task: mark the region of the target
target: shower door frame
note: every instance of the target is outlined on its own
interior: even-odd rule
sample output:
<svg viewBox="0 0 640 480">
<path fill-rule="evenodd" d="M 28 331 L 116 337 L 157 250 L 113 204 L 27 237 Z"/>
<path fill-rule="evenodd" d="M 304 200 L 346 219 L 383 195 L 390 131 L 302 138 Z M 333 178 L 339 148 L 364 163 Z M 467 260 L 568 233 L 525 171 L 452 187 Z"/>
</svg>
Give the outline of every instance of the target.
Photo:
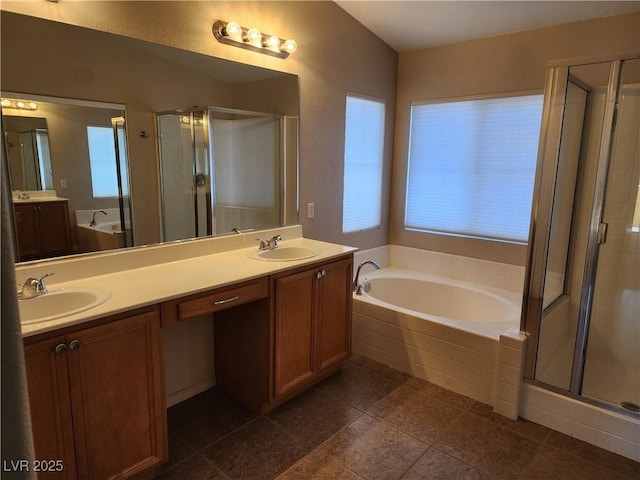
<svg viewBox="0 0 640 480">
<path fill-rule="evenodd" d="M 592 302 L 596 273 L 599 247 L 601 243 L 601 229 L 607 180 L 620 84 L 620 77 L 623 61 L 640 59 L 640 51 L 629 54 L 549 63 L 546 74 L 542 123 L 535 181 L 522 308 L 521 329 L 528 337 L 525 359 L 524 378 L 527 382 L 557 393 L 619 413 L 632 414 L 612 404 L 585 396 L 581 393 Z M 598 159 L 594 193 L 589 228 L 576 337 L 573 355 L 570 385 L 568 390 L 539 381 L 535 379 L 540 328 L 544 311 L 543 296 L 550 238 L 550 232 L 557 172 L 559 163 L 567 90 L 570 77 L 570 67 L 609 62 L 609 73 Z"/>
<path fill-rule="evenodd" d="M 289 119 L 294 119 L 297 123 L 297 117 L 289 117 L 278 114 L 223 107 L 207 106 L 156 112 L 155 117 L 157 131 L 159 118 L 164 115 L 182 115 L 190 117 L 190 125 L 193 181 L 192 188 L 195 239 L 213 235 L 231 233 L 227 232 L 220 233 L 216 231 L 216 224 L 215 213 L 217 201 L 216 182 L 216 160 L 214 126 L 212 120 L 216 119 L 215 114 L 239 115 L 248 118 L 258 118 L 271 119 L 278 124 L 278 151 L 277 156 L 274 160 L 278 166 L 278 182 L 277 191 L 274 192 L 278 202 L 278 225 L 284 225 L 287 212 L 285 206 L 287 202 L 285 184 L 288 174 L 285 159 L 285 137 L 286 133 L 285 122 Z M 197 151 L 194 113 L 202 114 L 203 128 L 203 149 L 208 155 L 207 162 L 209 169 L 207 181 L 210 194 L 206 205 L 207 217 L 206 232 L 202 235 L 198 232 L 203 229 L 198 220 L 199 210 L 197 176 Z M 161 211 L 160 216 L 163 241 L 166 241 L 166 229 L 164 216 L 165 206 L 165 200 L 163 196 L 164 184 L 162 168 L 159 168 L 160 194 Z M 162 163 L 162 155 L 160 142 L 157 142 L 158 157 Z M 296 147 L 295 181 L 298 181 L 297 149 Z M 297 213 L 297 195 L 295 201 L 295 209 Z M 296 123 L 296 138 L 298 137 Z"/>
</svg>

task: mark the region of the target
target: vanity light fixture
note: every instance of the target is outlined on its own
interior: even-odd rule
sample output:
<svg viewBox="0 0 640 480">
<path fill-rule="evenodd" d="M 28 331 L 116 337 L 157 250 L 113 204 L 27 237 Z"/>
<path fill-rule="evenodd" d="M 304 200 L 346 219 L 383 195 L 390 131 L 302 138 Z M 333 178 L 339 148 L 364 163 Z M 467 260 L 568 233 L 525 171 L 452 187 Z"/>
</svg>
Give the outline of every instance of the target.
<svg viewBox="0 0 640 480">
<path fill-rule="evenodd" d="M 6 108 L 24 110 L 37 110 L 38 106 L 37 103 L 30 101 L 17 99 L 1 98 L 0 104 L 2 108 Z"/>
<path fill-rule="evenodd" d="M 218 19 L 214 24 L 212 30 L 215 37 L 219 42 L 281 58 L 286 58 L 297 50 L 297 43 L 292 39 L 284 40 L 276 36 L 263 33 L 258 28 L 246 28 L 233 21 L 227 22 Z"/>
</svg>

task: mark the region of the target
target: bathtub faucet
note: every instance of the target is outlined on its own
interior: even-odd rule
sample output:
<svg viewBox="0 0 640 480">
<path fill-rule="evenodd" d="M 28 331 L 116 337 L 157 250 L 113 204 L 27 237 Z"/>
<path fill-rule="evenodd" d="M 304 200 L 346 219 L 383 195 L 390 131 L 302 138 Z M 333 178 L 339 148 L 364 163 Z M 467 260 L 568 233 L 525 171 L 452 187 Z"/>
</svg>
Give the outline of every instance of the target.
<svg viewBox="0 0 640 480">
<path fill-rule="evenodd" d="M 94 228 L 97 224 L 95 217 L 97 213 L 101 213 L 105 215 L 106 217 L 107 213 L 107 212 L 103 210 L 98 210 L 100 211 L 94 211 L 93 213 L 92 220 L 89 225 Z"/>
<path fill-rule="evenodd" d="M 353 284 L 353 290 L 356 295 L 362 295 L 362 285 L 359 284 L 359 276 L 361 268 L 365 265 L 369 264 L 373 266 L 377 270 L 381 268 L 377 263 L 371 260 L 368 260 L 363 262 L 358 266 Z"/>
</svg>

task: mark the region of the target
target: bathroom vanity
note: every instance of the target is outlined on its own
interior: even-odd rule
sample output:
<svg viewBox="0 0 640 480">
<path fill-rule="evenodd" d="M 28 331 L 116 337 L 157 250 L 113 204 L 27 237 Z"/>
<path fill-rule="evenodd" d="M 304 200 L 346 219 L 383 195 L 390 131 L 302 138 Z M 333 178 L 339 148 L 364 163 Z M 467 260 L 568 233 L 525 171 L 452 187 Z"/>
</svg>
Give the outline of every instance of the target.
<svg viewBox="0 0 640 480">
<path fill-rule="evenodd" d="M 62 260 L 17 271 L 20 280 L 26 274 L 35 277 L 59 266 L 63 282 L 48 286 L 52 296 L 59 290 L 96 286 L 110 292 L 110 299 L 85 311 L 23 326 L 36 458 L 63 459 L 64 469 L 57 478 L 127 478 L 159 465 L 168 458 L 164 362 L 161 328 L 209 315 L 214 323 L 215 385 L 257 413 L 266 413 L 337 370 L 351 352 L 351 328 L 353 248 L 305 239 L 298 227 L 288 227 L 278 255 L 309 250 L 309 257 L 289 259 L 256 259 L 256 246 L 250 247 L 256 234 L 213 239 L 190 245 L 169 245 L 140 250 L 138 258 L 119 258 L 117 253 L 91 257 L 102 265 L 89 265 L 88 276 L 75 281 L 78 265 L 65 272 Z M 103 267 L 115 270 L 99 276 L 90 276 Z M 141 267 L 118 270 L 117 264 L 133 264 Z M 149 263 L 160 254 L 164 263 Z M 217 253 L 203 254 L 213 248 Z M 124 257 L 135 252 L 121 253 Z"/>
<path fill-rule="evenodd" d="M 55 197 L 36 197 L 32 199 L 14 199 L 14 211 L 18 249 L 20 261 L 72 254 L 72 246 L 67 199 Z"/>
</svg>

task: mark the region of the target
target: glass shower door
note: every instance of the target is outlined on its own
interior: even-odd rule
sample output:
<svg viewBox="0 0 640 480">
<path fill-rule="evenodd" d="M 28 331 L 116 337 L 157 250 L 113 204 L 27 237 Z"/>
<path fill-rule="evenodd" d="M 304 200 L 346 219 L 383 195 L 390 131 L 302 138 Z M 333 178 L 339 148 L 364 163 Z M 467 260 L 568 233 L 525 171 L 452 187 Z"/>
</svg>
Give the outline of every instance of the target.
<svg viewBox="0 0 640 480">
<path fill-rule="evenodd" d="M 280 209 L 283 179 L 282 156 L 284 151 L 282 139 L 283 118 L 261 113 L 219 108 L 211 108 L 209 117 L 212 127 L 213 142 L 214 190 L 214 229 L 216 233 L 229 233 L 235 228 L 242 230 L 274 228 L 282 224 Z"/>
<path fill-rule="evenodd" d="M 582 389 L 582 395 L 611 404 L 637 411 L 640 404 L 640 248 L 639 202 L 640 160 L 640 60 L 630 60 L 622 65 L 612 136 L 611 149 L 599 227 L 598 248 L 588 332 Z"/>
<path fill-rule="evenodd" d="M 544 130 L 541 139 L 541 160 L 536 180 L 538 188 L 534 204 L 527 294 L 524 300 L 524 328 L 530 335 L 526 364 L 526 377 L 551 389 L 612 409 L 639 412 L 640 401 L 640 58 L 634 57 L 606 62 L 554 67 L 548 70 L 545 98 Z"/>
<path fill-rule="evenodd" d="M 173 112 L 158 114 L 159 146 L 161 181 L 163 240 L 168 241 L 198 237 L 211 234 L 211 204 L 210 171 L 209 164 L 207 120 L 203 111 L 197 112 Z"/>
</svg>

